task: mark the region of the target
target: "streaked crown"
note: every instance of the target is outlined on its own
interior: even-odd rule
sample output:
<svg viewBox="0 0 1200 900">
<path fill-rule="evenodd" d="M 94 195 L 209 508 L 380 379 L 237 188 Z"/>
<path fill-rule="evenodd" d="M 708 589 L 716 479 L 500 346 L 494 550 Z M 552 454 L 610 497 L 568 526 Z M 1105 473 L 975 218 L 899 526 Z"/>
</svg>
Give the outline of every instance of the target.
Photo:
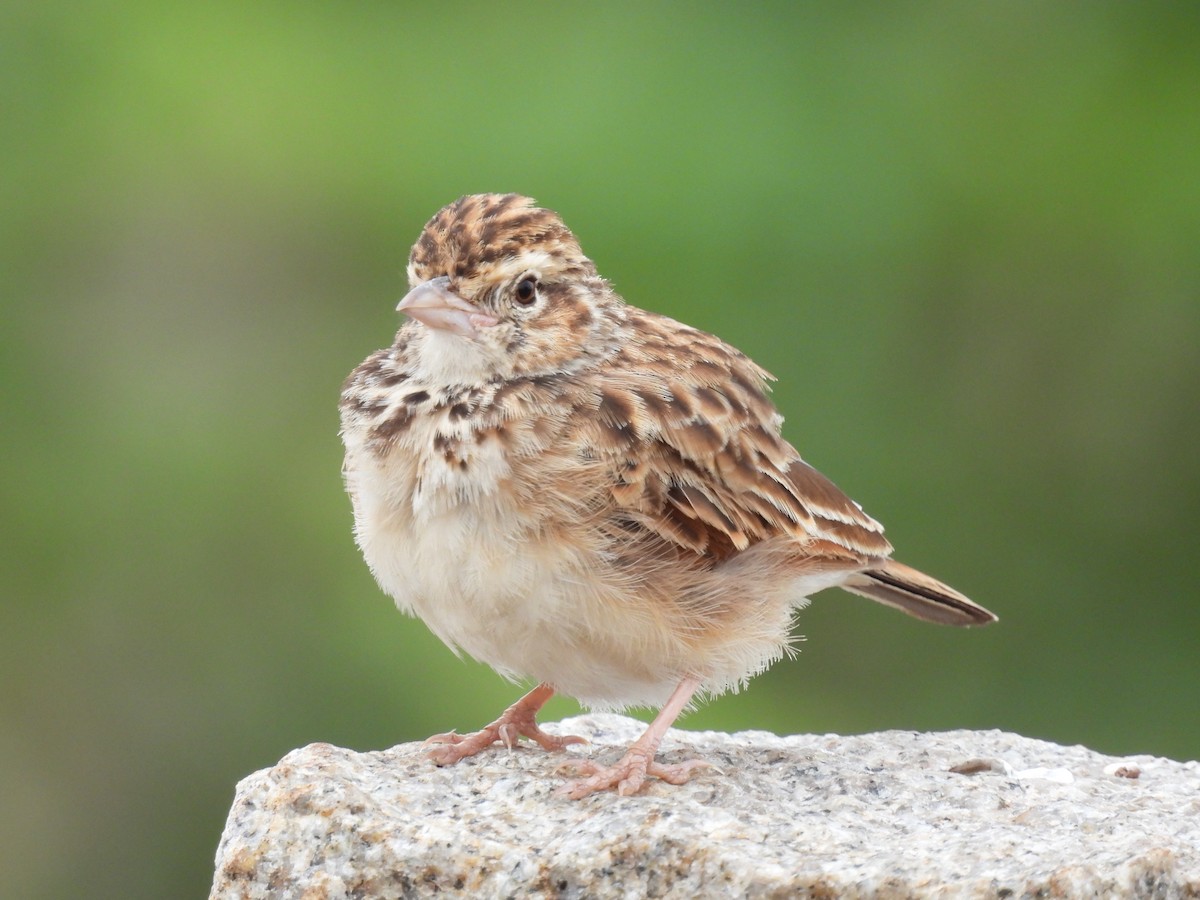
<svg viewBox="0 0 1200 900">
<path fill-rule="evenodd" d="M 466 297 L 475 294 L 473 288 L 503 282 L 531 269 L 538 270 L 545 281 L 597 274 L 594 265 L 582 252 L 577 240 L 555 211 L 538 207 L 533 199 L 516 194 L 477 194 L 465 196 L 446 206 L 430 219 L 410 254 L 408 273 L 410 284 L 415 285 L 440 276 L 449 276 Z"/>
</svg>

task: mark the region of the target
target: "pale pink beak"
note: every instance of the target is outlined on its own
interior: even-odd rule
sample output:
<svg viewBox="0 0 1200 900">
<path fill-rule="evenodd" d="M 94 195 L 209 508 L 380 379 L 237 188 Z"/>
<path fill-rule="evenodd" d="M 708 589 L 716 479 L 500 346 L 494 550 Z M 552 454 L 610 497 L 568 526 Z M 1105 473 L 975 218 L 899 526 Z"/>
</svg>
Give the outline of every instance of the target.
<svg viewBox="0 0 1200 900">
<path fill-rule="evenodd" d="M 396 309 L 432 328 L 444 330 L 469 338 L 477 338 L 478 328 L 496 325 L 499 320 L 483 312 L 448 289 L 449 276 L 440 276 L 421 284 L 411 290 L 398 304 Z"/>
</svg>

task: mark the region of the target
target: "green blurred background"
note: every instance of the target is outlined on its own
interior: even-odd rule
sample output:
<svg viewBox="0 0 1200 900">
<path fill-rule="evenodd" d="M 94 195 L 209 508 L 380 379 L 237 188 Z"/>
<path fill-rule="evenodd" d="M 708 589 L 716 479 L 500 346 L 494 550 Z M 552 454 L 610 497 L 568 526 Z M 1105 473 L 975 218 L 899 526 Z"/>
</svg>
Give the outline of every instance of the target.
<svg viewBox="0 0 1200 900">
<path fill-rule="evenodd" d="M 1200 6 L 1193 3 L 589 5 L 219 3 L 6 3 L 0 14 L 0 415 L 4 424 L 0 737 L 0 896 L 203 896 L 236 780 L 310 741 L 374 749 L 488 721 L 519 692 L 483 667 L 457 659 L 378 591 L 352 543 L 335 407 L 342 377 L 369 352 L 390 342 L 408 248 L 431 213 L 465 192 L 524 191 L 560 212 L 626 299 L 719 333 L 774 372 L 789 439 L 887 525 L 902 559 L 942 576 L 1002 616 L 986 631 L 939 630 L 846 595 L 824 594 L 802 618 L 802 655 L 684 720 L 687 727 L 805 732 L 996 727 L 1115 753 L 1198 757 L 1196 527 L 1200 517 Z M 555 699 L 552 718 L 577 710 Z"/>
</svg>

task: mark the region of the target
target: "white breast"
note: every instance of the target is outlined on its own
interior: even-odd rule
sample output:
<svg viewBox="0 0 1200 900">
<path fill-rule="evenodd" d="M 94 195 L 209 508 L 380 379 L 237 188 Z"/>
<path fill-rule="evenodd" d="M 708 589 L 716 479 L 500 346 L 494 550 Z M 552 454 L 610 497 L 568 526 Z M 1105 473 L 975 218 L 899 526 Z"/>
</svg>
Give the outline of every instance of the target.
<svg viewBox="0 0 1200 900">
<path fill-rule="evenodd" d="M 452 457 L 433 449 L 435 433 L 447 423 L 416 419 L 402 443 L 382 458 L 361 448 L 347 435 L 347 482 L 355 507 L 357 540 L 376 579 L 401 610 L 417 616 L 446 644 L 492 666 L 507 677 L 542 680 L 590 705 L 606 707 L 662 703 L 674 684 L 675 673 L 648 673 L 642 665 L 631 668 L 617 641 L 596 640 L 596 626 L 624 635 L 646 625 L 597 570 L 596 553 L 548 520 L 549 510 L 529 503 L 519 507 L 510 483 L 513 475 L 498 443 L 464 441 Z"/>
</svg>

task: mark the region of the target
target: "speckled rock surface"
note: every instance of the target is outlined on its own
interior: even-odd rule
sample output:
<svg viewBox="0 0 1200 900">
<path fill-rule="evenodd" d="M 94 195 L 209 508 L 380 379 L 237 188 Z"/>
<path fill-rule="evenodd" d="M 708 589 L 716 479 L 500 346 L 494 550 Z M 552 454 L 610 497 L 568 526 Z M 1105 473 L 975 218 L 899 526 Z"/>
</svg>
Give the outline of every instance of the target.
<svg viewBox="0 0 1200 900">
<path fill-rule="evenodd" d="M 599 795 L 575 803 L 553 793 L 564 777 L 554 772 L 563 757 L 534 749 L 497 750 L 441 770 L 427 762 L 418 743 L 364 754 L 317 743 L 290 753 L 274 767 L 241 781 L 217 854 L 211 898 L 572 897 L 1021 897 L 1200 896 L 1200 765 L 1143 756 L 1118 759 L 995 731 L 777 737 L 766 732 L 726 733 L 671 731 L 659 756 L 671 762 L 700 756 L 716 765 L 679 788 L 652 781 L 638 797 Z M 644 726 L 621 716 L 595 714 L 569 719 L 546 730 L 584 735 L 593 743 L 571 751 L 612 762 Z"/>
</svg>

